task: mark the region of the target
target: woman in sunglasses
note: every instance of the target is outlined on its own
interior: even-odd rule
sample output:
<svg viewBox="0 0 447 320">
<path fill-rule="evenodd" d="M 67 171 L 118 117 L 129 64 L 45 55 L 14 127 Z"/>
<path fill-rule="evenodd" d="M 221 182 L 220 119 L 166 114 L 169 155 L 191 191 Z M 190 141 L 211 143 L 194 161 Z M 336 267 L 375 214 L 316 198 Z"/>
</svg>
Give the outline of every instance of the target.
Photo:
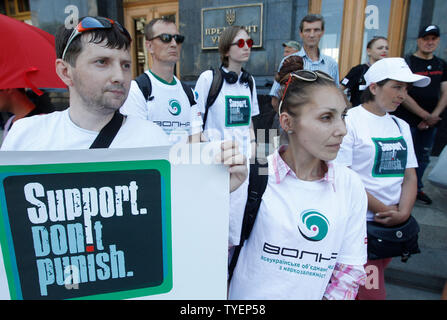
<svg viewBox="0 0 447 320">
<path fill-rule="evenodd" d="M 201 74 L 196 84 L 195 90 L 198 94 L 197 105 L 203 118 L 204 138 L 211 141 L 220 140 L 234 140 L 238 143 L 240 151 L 249 160 L 255 152 L 255 136 L 252 121 L 252 117 L 259 114 L 259 109 L 255 82 L 253 77 L 241 67 L 249 60 L 253 43 L 245 29 L 239 26 L 230 26 L 221 34 L 219 42 L 219 51 L 222 63 L 219 69 L 206 71 Z M 238 244 L 240 229 L 243 213 L 243 207 L 242 210 L 232 210 L 230 222 L 230 244 Z M 241 201 L 245 203 L 248 181 L 238 189 L 237 194 L 241 197 Z M 213 79 L 222 79 L 220 89 L 213 95 L 212 91 Z M 209 97 L 214 95 L 216 100 L 212 103 L 208 101 Z"/>
<path fill-rule="evenodd" d="M 388 226 L 395 226 L 407 221 L 411 213 L 416 198 L 417 186 L 417 179 L 415 171 L 417 164 L 409 125 L 404 121 L 390 114 L 406 99 L 408 86 L 411 82 L 414 86 L 425 87 L 430 81 L 428 77 L 413 74 L 403 58 L 384 58 L 373 64 L 364 75 L 367 87 L 362 96 L 362 104 L 358 107 L 348 110 L 347 125 L 348 132 L 344 140 L 337 158 L 337 162 L 348 166 L 358 173 L 366 189 L 368 197 L 368 204 L 367 221 L 373 221 Z M 371 285 L 359 288 L 358 300 L 384 300 L 386 296 L 384 277 L 384 271 L 392 258 L 381 259 L 369 260 L 365 268 L 369 269 L 376 281 L 367 281 Z"/>
<path fill-rule="evenodd" d="M 289 144 L 282 146 L 268 157 L 268 181 L 252 231 L 241 250 L 230 285 L 229 299 L 354 299 L 359 286 L 366 277 L 363 266 L 366 260 L 366 224 L 364 220 L 367 204 L 366 194 L 358 176 L 348 168 L 333 163 L 346 132 L 344 119 L 347 108 L 347 101 L 330 76 L 320 71 L 299 70 L 286 75 L 281 81 L 281 99 L 279 103 L 280 125 L 287 134 Z"/>
</svg>

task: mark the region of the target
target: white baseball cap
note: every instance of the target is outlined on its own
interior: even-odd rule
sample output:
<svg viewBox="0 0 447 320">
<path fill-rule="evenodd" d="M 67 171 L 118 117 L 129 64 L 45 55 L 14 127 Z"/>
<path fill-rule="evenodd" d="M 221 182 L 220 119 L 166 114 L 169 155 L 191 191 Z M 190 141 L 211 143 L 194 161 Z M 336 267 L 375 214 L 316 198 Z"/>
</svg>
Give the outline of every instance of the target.
<svg viewBox="0 0 447 320">
<path fill-rule="evenodd" d="M 432 80 L 428 77 L 424 76 L 413 73 L 403 58 L 384 58 L 374 63 L 367 71 L 364 76 L 366 83 L 367 88 L 371 83 L 376 83 L 387 79 L 410 83 L 413 83 L 414 86 L 420 87 L 424 87 L 429 85 Z"/>
</svg>

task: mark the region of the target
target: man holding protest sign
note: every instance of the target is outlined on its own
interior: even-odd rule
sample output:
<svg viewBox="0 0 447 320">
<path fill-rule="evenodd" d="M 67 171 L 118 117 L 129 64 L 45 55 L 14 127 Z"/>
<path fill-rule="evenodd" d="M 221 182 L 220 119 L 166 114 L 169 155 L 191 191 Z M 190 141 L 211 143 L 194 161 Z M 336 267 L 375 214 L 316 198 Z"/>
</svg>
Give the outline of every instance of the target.
<svg viewBox="0 0 447 320">
<path fill-rule="evenodd" d="M 151 122 L 132 116 L 122 116 L 118 111 L 125 101 L 128 95 L 132 76 L 130 48 L 131 38 L 127 30 L 117 22 L 103 17 L 84 17 L 73 30 L 61 27 L 56 37 L 56 70 L 59 76 L 69 88 L 69 108 L 63 111 L 25 119 L 18 121 L 2 145 L 1 151 L 67 150 L 95 148 L 124 148 L 158 146 L 170 144 L 166 135 L 160 127 Z M 246 179 L 245 159 L 238 151 L 233 142 L 222 143 L 221 161 L 230 167 L 230 186 L 232 192 Z M 115 132 L 110 128 L 116 128 Z"/>
<path fill-rule="evenodd" d="M 221 214 L 215 217 L 209 209 L 213 204 L 202 205 L 204 201 L 191 204 L 185 213 L 184 205 L 187 201 L 178 193 L 171 198 L 173 185 L 187 184 L 194 192 L 201 187 L 211 191 L 213 201 L 220 196 L 220 203 L 227 201 L 220 191 L 228 185 L 211 179 L 190 181 L 195 168 L 188 167 L 192 174 L 183 179 L 186 169 L 172 166 L 176 175 L 171 177 L 171 161 L 153 154 L 145 155 L 141 161 L 121 155 L 123 162 L 108 160 L 106 152 L 90 153 L 91 159 L 71 160 L 70 155 L 79 154 L 90 148 L 138 148 L 130 151 L 139 159 L 146 150 L 141 147 L 169 146 L 168 138 L 161 128 L 152 122 L 120 114 L 119 109 L 127 98 L 131 80 L 130 34 L 117 22 L 104 17 L 84 17 L 72 31 L 61 27 L 56 37 L 56 69 L 59 76 L 69 88 L 69 108 L 63 111 L 18 120 L 3 143 L 1 151 L 63 151 L 67 153 L 51 153 L 48 157 L 53 157 L 49 163 L 14 166 L 16 153 L 3 153 L 0 175 L 5 183 L 0 186 L 0 193 L 5 200 L 0 205 L 0 228 L 8 228 L 7 233 L 0 233 L 0 296 L 13 299 L 106 298 L 131 298 L 159 294 L 188 296 L 190 289 L 182 290 L 176 288 L 177 278 L 188 278 L 197 282 L 188 269 L 191 254 L 198 261 L 202 257 L 213 262 L 210 268 L 219 269 L 220 280 L 212 281 L 207 278 L 194 285 L 207 287 L 200 294 L 206 294 L 212 289 L 219 298 L 226 293 L 226 257 L 223 253 L 211 259 L 199 250 L 202 233 L 190 235 L 191 225 L 200 219 L 200 228 L 207 226 L 220 232 L 203 244 L 215 243 L 215 253 L 226 252 L 228 234 L 222 227 L 229 217 Z M 246 160 L 233 141 L 221 142 L 216 160 L 230 169 L 230 192 L 237 189 L 247 177 Z M 219 168 L 200 166 L 198 170 L 204 170 L 225 178 L 225 173 Z M 197 251 L 184 257 L 179 257 L 184 242 L 188 249 L 194 244 Z M 36 161 L 44 153 L 35 153 L 29 160 Z M 215 212 L 228 212 L 223 207 Z M 201 261 L 205 269 L 209 261 Z M 215 284 L 216 288 L 205 286 L 209 283 Z M 195 176 L 203 176 L 204 172 L 197 172 Z M 220 188 L 212 188 L 219 183 Z"/>
</svg>

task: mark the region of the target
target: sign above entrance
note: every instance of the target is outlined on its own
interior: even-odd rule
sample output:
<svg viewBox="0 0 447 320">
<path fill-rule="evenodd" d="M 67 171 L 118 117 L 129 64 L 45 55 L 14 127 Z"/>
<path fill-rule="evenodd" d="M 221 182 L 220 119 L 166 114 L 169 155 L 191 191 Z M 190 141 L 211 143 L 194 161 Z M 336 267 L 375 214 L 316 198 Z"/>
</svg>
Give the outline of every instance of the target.
<svg viewBox="0 0 447 320">
<path fill-rule="evenodd" d="M 201 41 L 203 50 L 210 49 L 217 49 L 220 36 L 225 29 L 230 26 L 235 25 L 243 26 L 254 42 L 253 47 L 257 48 L 262 47 L 263 21 L 263 6 L 262 2 L 257 4 L 252 4 L 202 9 L 201 20 Z"/>
</svg>

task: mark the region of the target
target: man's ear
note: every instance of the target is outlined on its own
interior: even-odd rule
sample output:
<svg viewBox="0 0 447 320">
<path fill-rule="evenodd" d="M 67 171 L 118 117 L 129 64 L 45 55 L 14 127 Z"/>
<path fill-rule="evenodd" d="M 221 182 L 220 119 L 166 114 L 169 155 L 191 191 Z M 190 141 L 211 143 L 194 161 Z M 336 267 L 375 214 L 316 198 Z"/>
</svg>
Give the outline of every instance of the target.
<svg viewBox="0 0 447 320">
<path fill-rule="evenodd" d="M 148 53 L 153 54 L 152 43 L 152 41 L 146 40 L 145 41 L 145 46 Z"/>
<path fill-rule="evenodd" d="M 73 85 L 72 72 L 72 66 L 67 62 L 61 59 L 56 59 L 55 65 L 56 69 L 56 72 L 62 81 L 69 87 Z"/>
</svg>

